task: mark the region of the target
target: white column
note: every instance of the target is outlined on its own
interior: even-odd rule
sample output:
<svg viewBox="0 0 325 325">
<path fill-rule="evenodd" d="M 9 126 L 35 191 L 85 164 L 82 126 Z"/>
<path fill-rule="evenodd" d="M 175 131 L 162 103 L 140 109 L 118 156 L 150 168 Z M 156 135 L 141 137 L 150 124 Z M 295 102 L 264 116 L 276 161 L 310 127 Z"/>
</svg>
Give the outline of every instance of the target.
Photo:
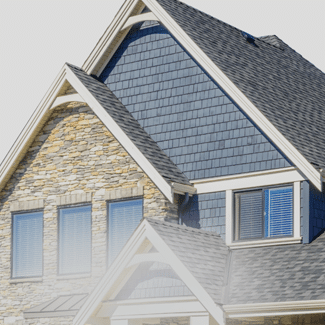
<svg viewBox="0 0 325 325">
<path fill-rule="evenodd" d="M 111 320 L 110 325 L 129 325 L 129 321 L 127 320 Z"/>
<path fill-rule="evenodd" d="M 294 207 L 294 226 L 293 233 L 294 237 L 299 237 L 302 235 L 301 232 L 300 228 L 301 226 L 301 204 L 300 199 L 301 201 L 300 195 L 301 189 L 300 182 L 294 182 L 294 201 L 293 199 Z"/>
<path fill-rule="evenodd" d="M 232 243 L 233 239 L 233 235 L 232 235 L 234 230 L 233 227 L 233 220 L 234 216 L 233 205 L 233 194 L 232 190 L 227 190 L 226 193 L 226 236 L 225 240 L 227 245 L 229 245 Z"/>
<path fill-rule="evenodd" d="M 207 316 L 191 316 L 190 319 L 190 325 L 209 325 L 209 315 L 205 315 Z"/>
</svg>

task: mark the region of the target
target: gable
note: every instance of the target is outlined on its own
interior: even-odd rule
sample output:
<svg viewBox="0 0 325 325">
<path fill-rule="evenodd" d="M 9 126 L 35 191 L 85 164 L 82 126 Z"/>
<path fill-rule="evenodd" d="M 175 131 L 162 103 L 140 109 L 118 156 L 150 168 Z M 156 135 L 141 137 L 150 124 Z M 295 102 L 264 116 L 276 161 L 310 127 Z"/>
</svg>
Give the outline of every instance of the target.
<svg viewBox="0 0 325 325">
<path fill-rule="evenodd" d="M 119 47 L 99 78 L 108 86 L 139 122 L 145 130 L 158 144 L 187 177 L 193 180 L 286 167 L 292 165 L 257 128 L 222 90 L 187 53 L 171 35 L 165 27 L 155 22 L 144 22 L 133 27 Z"/>
</svg>

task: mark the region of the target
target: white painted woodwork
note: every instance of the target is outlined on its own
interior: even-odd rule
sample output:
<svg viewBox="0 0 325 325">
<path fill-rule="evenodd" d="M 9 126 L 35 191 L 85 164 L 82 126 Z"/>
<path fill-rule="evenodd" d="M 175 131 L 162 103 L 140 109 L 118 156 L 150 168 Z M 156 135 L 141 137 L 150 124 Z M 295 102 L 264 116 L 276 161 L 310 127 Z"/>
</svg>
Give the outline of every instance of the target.
<svg viewBox="0 0 325 325">
<path fill-rule="evenodd" d="M 293 230 L 293 234 L 295 238 L 302 236 L 301 231 L 301 184 L 300 182 L 296 182 L 294 183 L 293 194 L 293 211 L 294 215 Z"/>
<path fill-rule="evenodd" d="M 159 21 L 159 19 L 151 12 L 147 12 L 149 13 L 139 14 L 141 15 L 132 16 L 129 18 L 128 19 L 124 25 L 121 30 L 123 30 L 127 28 L 132 26 L 137 23 L 147 21 Z"/>
<path fill-rule="evenodd" d="M 61 104 L 66 104 L 70 102 L 79 102 L 83 103 L 85 102 L 81 96 L 77 93 L 73 94 L 72 94 L 56 97 L 56 98 L 52 104 L 50 108 L 50 109 L 54 109 L 58 106 L 63 105 Z"/>
<path fill-rule="evenodd" d="M 207 316 L 191 316 L 190 319 L 190 325 L 209 325 L 209 315 L 205 315 Z"/>
<path fill-rule="evenodd" d="M 207 314 L 206 310 L 199 301 L 174 301 L 170 302 L 152 303 L 149 302 L 145 304 L 117 304 L 116 311 L 111 315 L 107 311 L 112 304 L 111 302 L 103 303 L 103 304 L 96 316 L 99 317 L 111 317 L 111 319 L 129 319 L 150 318 L 173 317 L 183 317 L 193 315 L 198 315 Z"/>
<path fill-rule="evenodd" d="M 233 240 L 234 224 L 233 220 L 234 218 L 234 208 L 233 197 L 234 195 L 232 190 L 227 190 L 226 193 L 226 229 L 225 240 L 227 245 L 229 245 L 231 244 Z"/>
<path fill-rule="evenodd" d="M 122 320 L 117 320 L 111 319 L 110 324 L 111 325 L 128 325 L 129 323 L 129 321 L 124 319 Z"/>
<path fill-rule="evenodd" d="M 128 267 L 129 267 L 145 262 L 157 262 L 169 264 L 167 260 L 159 253 L 148 253 L 146 254 L 136 254 L 132 259 L 128 265 Z"/>
<path fill-rule="evenodd" d="M 196 183 L 194 185 L 197 189 L 198 194 L 208 193 L 231 190 L 250 189 L 248 188 L 260 187 L 283 184 L 303 181 L 305 179 L 297 169 L 289 168 L 287 169 L 282 169 L 277 172 L 272 171 L 268 171 L 259 173 L 245 174 L 241 175 L 236 175 L 229 177 L 222 178 L 211 181 Z"/>
</svg>

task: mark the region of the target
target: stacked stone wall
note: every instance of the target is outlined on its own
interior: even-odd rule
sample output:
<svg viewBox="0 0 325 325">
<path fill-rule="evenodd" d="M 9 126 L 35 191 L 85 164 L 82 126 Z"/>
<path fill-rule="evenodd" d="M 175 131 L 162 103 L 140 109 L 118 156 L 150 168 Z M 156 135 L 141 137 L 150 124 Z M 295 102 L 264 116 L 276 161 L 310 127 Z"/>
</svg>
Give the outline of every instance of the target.
<svg viewBox="0 0 325 325">
<path fill-rule="evenodd" d="M 170 203 L 95 115 L 90 108 L 84 105 L 71 105 L 54 111 L 49 120 L 38 135 L 0 195 L 0 324 L 20 322 L 23 311 L 62 294 L 90 292 L 97 283 L 107 268 L 107 202 L 105 198 L 105 192 L 113 190 L 132 188 L 143 186 L 144 212 L 144 217 L 159 218 L 177 218 L 177 207 Z M 92 274 L 69 276 L 60 276 L 57 271 L 58 245 L 57 241 L 58 233 L 58 214 L 57 197 L 64 195 L 91 193 L 92 213 Z M 44 204 L 43 277 L 34 281 L 22 279 L 13 283 L 11 276 L 11 214 L 10 207 L 17 202 L 43 200 Z M 25 324 L 34 324 L 30 319 Z"/>
</svg>

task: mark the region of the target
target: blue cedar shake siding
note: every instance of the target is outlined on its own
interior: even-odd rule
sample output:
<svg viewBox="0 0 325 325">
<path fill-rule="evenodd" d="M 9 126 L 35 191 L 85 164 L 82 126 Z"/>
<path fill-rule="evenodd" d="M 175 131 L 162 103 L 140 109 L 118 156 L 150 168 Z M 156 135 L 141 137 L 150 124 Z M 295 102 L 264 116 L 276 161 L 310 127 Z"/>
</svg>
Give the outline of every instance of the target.
<svg viewBox="0 0 325 325">
<path fill-rule="evenodd" d="M 115 94 L 139 122 L 144 129 L 158 144 L 189 179 L 197 179 L 258 171 L 286 167 L 291 165 L 276 149 L 268 140 L 245 116 L 241 111 L 209 77 L 175 40 L 164 27 L 155 22 L 146 22 L 133 27 L 102 73 L 100 78 Z"/>
<path fill-rule="evenodd" d="M 141 264 L 137 269 L 117 296 L 115 300 L 138 299 L 163 297 L 186 296 L 192 295 L 191 291 L 187 287 L 168 264 L 153 262 L 147 262 Z"/>
<path fill-rule="evenodd" d="M 323 187 L 323 192 L 321 192 L 317 189 L 311 184 L 309 184 L 310 189 L 309 206 L 309 221 L 310 219 L 309 228 L 309 232 L 310 236 L 309 240 L 310 242 L 317 237 L 324 231 L 325 227 L 325 191 Z"/>
<path fill-rule="evenodd" d="M 219 192 L 215 193 L 210 193 L 206 194 L 194 195 L 190 198 L 188 203 L 183 211 L 179 211 L 181 220 L 184 225 L 191 227 L 205 230 L 215 232 L 221 235 L 224 240 L 225 238 L 225 227 L 226 223 L 225 218 L 225 192 Z"/>
</svg>

